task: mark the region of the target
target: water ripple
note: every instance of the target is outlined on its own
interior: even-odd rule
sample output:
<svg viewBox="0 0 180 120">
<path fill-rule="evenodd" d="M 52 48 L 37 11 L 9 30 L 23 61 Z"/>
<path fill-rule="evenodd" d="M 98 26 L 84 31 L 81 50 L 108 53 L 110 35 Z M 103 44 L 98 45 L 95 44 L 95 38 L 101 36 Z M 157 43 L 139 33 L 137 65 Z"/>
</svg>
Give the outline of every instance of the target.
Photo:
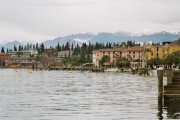
<svg viewBox="0 0 180 120">
<path fill-rule="evenodd" d="M 129 120 L 127 119 L 144 120 L 153 120 L 158 119 L 157 115 L 157 79 L 152 77 L 144 77 L 136 75 L 125 74 L 119 73 L 101 73 L 79 72 L 75 72 L 71 73 L 64 71 L 35 71 L 31 74 L 28 74 L 28 70 L 21 69 L 16 72 L 16 70 L 10 69 L 0 69 L 0 77 L 0 119 L 3 120 L 71 120 L 118 120 L 122 119 Z"/>
</svg>

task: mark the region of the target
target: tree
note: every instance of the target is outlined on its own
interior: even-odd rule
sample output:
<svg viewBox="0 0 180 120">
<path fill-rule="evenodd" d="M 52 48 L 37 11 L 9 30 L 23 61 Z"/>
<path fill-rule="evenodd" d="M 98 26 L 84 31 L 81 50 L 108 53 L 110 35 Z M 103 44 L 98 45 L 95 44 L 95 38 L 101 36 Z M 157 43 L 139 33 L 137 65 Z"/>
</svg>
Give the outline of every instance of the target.
<svg viewBox="0 0 180 120">
<path fill-rule="evenodd" d="M 42 54 L 45 50 L 45 49 L 43 42 L 40 46 L 40 50 Z"/>
<path fill-rule="evenodd" d="M 58 52 L 61 51 L 61 46 L 60 48 L 59 42 L 56 48 Z"/>
<path fill-rule="evenodd" d="M 36 48 L 34 44 L 33 43 L 33 48 L 35 51 L 35 47 Z"/>
<path fill-rule="evenodd" d="M 87 54 L 86 62 L 87 61 L 89 63 L 93 62 L 92 61 L 90 55 L 91 54 Z"/>
<path fill-rule="evenodd" d="M 37 42 L 35 48 L 36 46 L 36 50 L 40 49 L 39 48 L 39 46 Z"/>
<path fill-rule="evenodd" d="M 100 62 L 103 66 L 104 63 L 109 63 L 110 61 L 110 57 L 106 55 L 104 55 L 100 61 Z"/>
<path fill-rule="evenodd" d="M 77 44 L 73 51 L 73 55 L 79 55 L 80 53 L 80 48 L 79 44 Z"/>
<path fill-rule="evenodd" d="M 131 47 L 135 45 L 135 42 L 131 41 L 127 41 L 127 46 Z"/>
<path fill-rule="evenodd" d="M 81 53 L 79 62 L 82 63 L 86 63 L 86 58 L 84 54 L 82 54 Z"/>
<path fill-rule="evenodd" d="M 125 67 L 129 67 L 130 62 L 129 61 L 127 58 L 123 57 L 119 57 L 118 59 L 117 57 L 116 64 L 119 68 Z"/>
<path fill-rule="evenodd" d="M 176 51 L 178 52 L 175 52 L 171 54 L 170 54 L 167 56 L 166 57 L 163 61 L 164 64 L 168 65 L 172 65 L 173 64 L 178 65 L 180 61 L 180 51 Z"/>
<path fill-rule="evenodd" d="M 66 42 L 66 44 L 64 50 L 69 50 L 70 49 L 70 45 L 69 42 Z"/>
<path fill-rule="evenodd" d="M 7 49 L 6 52 L 7 53 L 10 51 Z"/>
<path fill-rule="evenodd" d="M 1 48 L 1 53 L 5 53 L 4 47 Z"/>
<path fill-rule="evenodd" d="M 22 51 L 23 50 L 23 46 L 19 45 L 18 51 Z"/>
<path fill-rule="evenodd" d="M 65 49 L 64 43 L 61 48 L 63 52 Z"/>
<path fill-rule="evenodd" d="M 64 57 L 66 58 L 62 58 L 62 60 L 61 60 L 63 64 L 67 64 L 70 63 L 70 58 L 68 57 Z"/>
<path fill-rule="evenodd" d="M 14 47 L 14 51 L 17 51 L 17 48 L 15 44 Z"/>
<path fill-rule="evenodd" d="M 80 57 L 81 56 L 72 56 L 70 60 L 70 63 L 73 65 L 79 65 Z"/>
<path fill-rule="evenodd" d="M 148 65 L 152 65 L 151 66 L 153 65 L 158 66 L 156 65 L 161 65 L 162 64 L 162 60 L 161 60 L 158 58 L 151 58 L 153 59 L 148 60 Z"/>
<path fill-rule="evenodd" d="M 74 48 L 73 44 L 71 44 L 71 50 L 75 49 Z"/>
</svg>

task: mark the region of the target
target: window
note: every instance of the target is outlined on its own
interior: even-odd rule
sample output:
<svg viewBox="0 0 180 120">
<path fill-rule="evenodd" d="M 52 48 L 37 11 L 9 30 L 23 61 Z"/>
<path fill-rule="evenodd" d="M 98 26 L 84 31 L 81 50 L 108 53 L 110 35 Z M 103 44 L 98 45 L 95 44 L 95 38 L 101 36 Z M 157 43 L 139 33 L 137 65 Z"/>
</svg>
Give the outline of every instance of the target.
<svg viewBox="0 0 180 120">
<path fill-rule="evenodd" d="M 159 56 L 157 52 L 157 54 L 157 59 Z"/>
<path fill-rule="evenodd" d="M 159 50 L 158 46 L 157 48 L 157 52 Z"/>
</svg>

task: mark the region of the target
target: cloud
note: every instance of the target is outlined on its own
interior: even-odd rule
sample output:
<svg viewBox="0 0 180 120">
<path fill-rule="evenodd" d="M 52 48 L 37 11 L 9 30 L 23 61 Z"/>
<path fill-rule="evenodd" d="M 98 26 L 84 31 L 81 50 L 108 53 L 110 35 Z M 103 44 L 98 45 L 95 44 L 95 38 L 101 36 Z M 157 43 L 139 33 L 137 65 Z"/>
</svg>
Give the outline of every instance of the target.
<svg viewBox="0 0 180 120">
<path fill-rule="evenodd" d="M 35 43 L 37 42 L 41 42 L 46 39 L 50 39 L 54 38 L 52 36 L 48 36 L 35 33 L 32 33 L 21 28 L 20 28 L 17 26 L 13 24 L 0 23 L 0 26 L 5 29 L 0 29 L 0 34 L 1 38 L 4 38 L 0 40 L 0 43 L 3 43 L 8 41 L 8 42 L 16 40 L 19 40 L 25 42 L 31 42 Z"/>
<path fill-rule="evenodd" d="M 1 35 L 0 41 L 7 39 L 20 39 L 22 34 L 22 40 L 36 39 L 39 40 L 43 39 L 45 40 L 52 37 L 56 37 L 69 34 L 81 32 L 114 32 L 119 31 L 142 32 L 149 30 L 154 31 L 175 30 L 179 31 L 180 23 L 180 13 L 179 15 L 180 7 L 180 0 L 37 0 L 12 0 L 0 0 L 0 24 L 4 26 L 0 27 L 1 34 L 4 33 L 2 38 Z M 5 32 L 8 25 L 15 32 Z M 18 37 L 14 35 L 18 33 Z M 24 34 L 26 34 L 26 38 Z"/>
</svg>

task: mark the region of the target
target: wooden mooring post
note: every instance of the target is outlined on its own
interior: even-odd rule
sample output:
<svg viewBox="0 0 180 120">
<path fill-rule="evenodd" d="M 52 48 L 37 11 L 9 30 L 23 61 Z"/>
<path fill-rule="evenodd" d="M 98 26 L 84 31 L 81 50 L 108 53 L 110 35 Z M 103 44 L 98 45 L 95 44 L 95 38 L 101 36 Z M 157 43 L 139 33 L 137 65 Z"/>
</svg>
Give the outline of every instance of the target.
<svg viewBox="0 0 180 120">
<path fill-rule="evenodd" d="M 166 71 L 167 75 L 167 85 L 173 84 L 172 83 L 173 75 L 173 71 L 171 69 Z"/>
<path fill-rule="evenodd" d="M 163 70 L 157 70 L 158 82 L 158 116 L 160 120 L 163 119 L 162 112 L 163 114 Z"/>
</svg>

